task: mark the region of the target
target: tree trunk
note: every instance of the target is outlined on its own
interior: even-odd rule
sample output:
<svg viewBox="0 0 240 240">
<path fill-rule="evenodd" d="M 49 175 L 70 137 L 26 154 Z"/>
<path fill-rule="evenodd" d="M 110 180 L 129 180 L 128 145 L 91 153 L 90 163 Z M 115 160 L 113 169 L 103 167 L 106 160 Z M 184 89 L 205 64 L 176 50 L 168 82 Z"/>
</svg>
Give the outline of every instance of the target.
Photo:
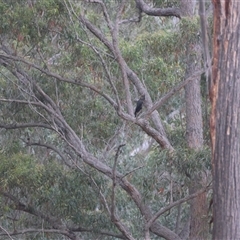
<svg viewBox="0 0 240 240">
<path fill-rule="evenodd" d="M 202 115 L 201 102 L 200 87 L 200 83 L 199 79 L 191 81 L 185 88 L 186 108 L 186 138 L 188 147 L 197 151 L 203 147 L 203 134 Z M 189 239 L 199 240 L 203 240 L 207 239 L 208 231 L 207 215 L 208 211 L 206 193 L 202 193 L 198 198 L 194 198 L 191 202 L 190 211 L 190 234 Z M 198 176 L 191 176 L 194 180 L 189 188 L 190 194 L 195 192 L 201 188 L 201 184 L 203 181 L 201 174 Z M 193 62 L 200 62 L 200 55 L 200 51 L 196 50 L 196 56 L 194 53 L 194 61 L 192 60 L 188 61 L 188 67 L 187 71 L 193 71 L 195 69 L 191 65 L 192 61 Z M 197 66 L 195 66 L 196 71 Z"/>
<path fill-rule="evenodd" d="M 187 84 L 185 88 L 186 110 L 186 139 L 188 147 L 197 151 L 203 147 L 203 134 L 202 113 L 201 104 L 200 83 L 199 79 L 195 79 Z M 208 234 L 207 213 L 208 209 L 207 206 L 207 202 L 206 193 L 202 193 L 198 198 L 191 200 L 190 211 L 190 232 L 189 239 L 200 240 L 205 240 Z M 187 58 L 186 78 L 194 72 L 201 68 L 200 64 L 201 62 L 201 51 L 200 46 L 198 42 L 195 43 L 190 45 L 192 46 L 188 46 Z M 193 2 L 188 0 L 181 0 L 181 8 L 184 16 L 190 17 L 194 17 L 194 9 Z M 191 193 L 195 192 L 201 187 L 200 184 L 202 181 L 201 176 L 191 176 L 194 180 L 189 188 L 189 192 Z"/>
<path fill-rule="evenodd" d="M 186 110 L 186 137 L 187 143 L 189 148 L 195 149 L 197 150 L 202 148 L 203 146 L 203 132 L 202 115 L 201 102 L 200 87 L 200 83 L 199 79 L 195 79 L 187 84 L 185 88 Z M 197 66 L 195 66 L 195 69 L 190 66 L 191 62 L 189 62 L 187 71 L 189 71 L 189 68 L 194 70 L 191 71 L 193 72 L 195 71 Z M 199 55 L 199 50 L 195 52 Z M 195 59 L 193 60 L 196 60 L 196 56 L 194 57 Z"/>
<path fill-rule="evenodd" d="M 214 202 L 213 209 L 213 219 L 214 223 L 213 230 L 213 239 L 240 239 L 240 148 L 240 76 L 239 72 L 240 66 L 240 45 L 239 41 L 240 25 L 240 1 L 220 1 L 214 0 L 214 44 L 212 78 L 213 79 L 210 96 L 212 101 L 211 126 L 212 149 L 213 179 Z"/>
</svg>

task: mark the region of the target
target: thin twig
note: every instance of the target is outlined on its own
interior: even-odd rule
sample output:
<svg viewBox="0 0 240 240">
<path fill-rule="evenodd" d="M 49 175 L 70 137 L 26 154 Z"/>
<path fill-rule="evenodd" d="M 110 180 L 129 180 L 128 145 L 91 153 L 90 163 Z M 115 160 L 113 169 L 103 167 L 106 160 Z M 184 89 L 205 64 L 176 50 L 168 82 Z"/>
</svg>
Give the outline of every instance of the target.
<svg viewBox="0 0 240 240">
<path fill-rule="evenodd" d="M 176 87 L 173 88 L 160 99 L 156 102 L 154 104 L 145 114 L 145 116 L 150 116 L 153 112 L 159 108 L 171 97 L 176 94 L 176 92 L 180 91 L 187 83 L 193 80 L 201 75 L 205 71 L 202 69 L 198 71 L 197 71 L 192 75 L 183 81 L 179 83 Z"/>
<path fill-rule="evenodd" d="M 113 222 L 124 235 L 127 239 L 134 240 L 130 232 L 127 228 L 120 220 L 116 213 L 115 208 L 115 196 L 116 178 L 116 174 L 117 160 L 119 156 L 121 148 L 126 145 L 124 144 L 120 144 L 122 145 L 119 145 L 115 156 L 113 168 L 112 173 L 113 173 L 112 178 L 112 188 L 111 205 L 111 218 Z"/>
<path fill-rule="evenodd" d="M 122 178 L 121 176 L 121 179 L 125 178 L 125 177 L 134 172 L 137 171 L 137 170 L 142 168 L 146 166 L 144 165 L 142 165 L 138 167 L 133 169 L 125 174 L 125 176 L 124 174 Z"/>
<path fill-rule="evenodd" d="M 167 211 L 176 206 L 183 203 L 184 202 L 189 201 L 191 199 L 196 197 L 204 192 L 207 192 L 205 191 L 209 190 L 209 186 L 205 187 L 205 188 L 201 190 L 196 192 L 196 193 L 190 195 L 177 201 L 173 202 L 167 206 L 165 207 L 164 207 L 157 212 L 147 223 L 145 227 L 147 229 L 149 229 L 153 223 L 157 220 L 158 217 Z"/>
<path fill-rule="evenodd" d="M 11 237 L 11 233 L 10 233 L 4 228 L 0 225 L 0 228 L 6 233 L 3 235 L 7 235 L 11 240 L 15 240 Z M 1 235 L 1 234 L 0 233 L 0 235 Z"/>
</svg>

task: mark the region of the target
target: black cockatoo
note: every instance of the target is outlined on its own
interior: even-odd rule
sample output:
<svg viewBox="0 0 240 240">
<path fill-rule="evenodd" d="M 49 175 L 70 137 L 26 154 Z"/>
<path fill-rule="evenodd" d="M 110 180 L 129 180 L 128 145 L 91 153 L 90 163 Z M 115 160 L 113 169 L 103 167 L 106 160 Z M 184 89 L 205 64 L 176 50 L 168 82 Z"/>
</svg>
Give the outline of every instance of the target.
<svg viewBox="0 0 240 240">
<path fill-rule="evenodd" d="M 145 99 L 145 95 L 142 95 L 138 101 L 137 102 L 136 108 L 134 114 L 135 114 L 135 118 L 140 111 L 141 111 L 143 103 Z"/>
</svg>

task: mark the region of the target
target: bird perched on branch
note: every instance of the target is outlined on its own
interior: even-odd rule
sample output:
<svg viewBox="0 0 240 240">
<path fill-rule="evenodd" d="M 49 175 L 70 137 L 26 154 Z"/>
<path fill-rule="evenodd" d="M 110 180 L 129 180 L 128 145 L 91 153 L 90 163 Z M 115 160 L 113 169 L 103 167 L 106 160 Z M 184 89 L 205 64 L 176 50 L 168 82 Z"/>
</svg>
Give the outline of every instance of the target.
<svg viewBox="0 0 240 240">
<path fill-rule="evenodd" d="M 145 99 L 145 95 L 142 95 L 138 101 L 137 102 L 137 103 L 134 114 L 135 114 L 135 118 L 140 111 L 141 111 L 142 107 L 143 104 Z"/>
</svg>

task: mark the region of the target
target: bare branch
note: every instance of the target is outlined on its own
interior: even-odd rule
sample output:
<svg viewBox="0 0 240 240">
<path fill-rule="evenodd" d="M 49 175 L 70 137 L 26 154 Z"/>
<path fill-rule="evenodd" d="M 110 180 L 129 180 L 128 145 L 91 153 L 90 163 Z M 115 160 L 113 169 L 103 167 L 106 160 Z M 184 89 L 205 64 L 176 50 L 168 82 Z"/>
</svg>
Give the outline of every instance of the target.
<svg viewBox="0 0 240 240">
<path fill-rule="evenodd" d="M 116 139 L 119 135 L 121 132 L 122 131 L 124 130 L 126 123 L 125 121 L 124 121 L 121 127 L 117 129 L 111 138 L 107 141 L 105 145 L 107 146 L 104 148 L 103 155 L 105 159 L 107 157 L 107 153 L 111 151 L 115 146 Z"/>
<path fill-rule="evenodd" d="M 113 180 L 112 178 L 113 183 L 111 201 L 111 208 L 109 208 L 107 201 L 100 188 L 92 177 L 92 176 L 85 173 L 91 180 L 94 184 L 94 185 L 97 189 L 100 195 L 102 202 L 106 209 L 114 224 L 118 227 L 121 232 L 126 236 L 125 231 L 127 234 L 131 234 L 127 232 L 126 227 L 122 224 L 117 216 L 116 217 L 115 210 L 115 195 L 116 177 L 116 165 L 117 157 L 119 154 L 120 148 L 124 146 L 126 144 L 123 144 L 119 146 L 116 154 L 115 157 L 114 165 L 113 170 Z M 125 237 L 123 238 L 125 239 L 127 237 Z"/>
<path fill-rule="evenodd" d="M 117 13 L 117 14 L 114 26 L 112 33 L 112 39 L 114 50 L 114 52 L 113 52 L 120 67 L 122 75 L 124 87 L 125 88 L 126 98 L 127 104 L 128 114 L 133 115 L 133 107 L 132 103 L 131 98 L 130 86 L 125 67 L 126 63 L 122 56 L 121 52 L 119 48 L 118 38 L 119 28 L 119 23 L 120 17 L 122 13 L 123 9 L 125 5 L 125 1 L 122 1 L 122 2 Z"/>
<path fill-rule="evenodd" d="M 0 225 L 0 229 L 6 233 L 4 233 L 0 234 L 0 236 L 3 235 L 7 235 L 11 240 L 15 240 L 10 236 L 13 234 L 10 233 L 4 228 Z"/>
<path fill-rule="evenodd" d="M 91 44 L 85 42 L 78 38 L 77 39 L 78 41 L 84 44 L 85 44 L 91 48 L 96 54 L 100 59 L 101 62 L 107 76 L 107 78 L 113 90 L 114 94 L 115 95 L 118 107 L 119 110 L 121 108 L 121 104 L 118 94 L 118 92 L 113 82 L 110 72 L 104 59 L 100 53 L 100 52 L 96 47 Z M 91 42 L 91 39 L 88 40 Z"/>
<path fill-rule="evenodd" d="M 133 200 L 137 206 L 144 217 L 147 221 L 151 219 L 152 217 L 152 212 L 148 205 L 144 204 L 141 195 L 136 188 L 132 185 L 131 185 L 125 178 L 120 180 L 119 183 L 124 190 L 126 190 L 126 191 Z M 152 232 L 159 236 L 164 237 L 162 238 L 168 239 L 181 240 L 181 239 L 177 234 L 155 221 L 151 226 L 150 228 Z"/>
<path fill-rule="evenodd" d="M 8 235 L 10 239 L 12 239 L 11 236 L 16 236 L 16 235 L 32 233 L 40 232 L 45 233 L 60 234 L 64 235 L 68 234 L 68 232 L 64 230 L 52 229 L 43 229 L 45 228 L 37 229 L 32 228 L 30 229 L 24 229 L 16 231 L 16 230 L 12 232 L 7 232 L 1 225 L 0 228 L 6 233 L 0 233 L 0 236 L 4 236 Z M 114 237 L 116 238 L 123 239 L 127 239 L 122 235 L 113 233 L 106 231 L 98 231 L 94 229 L 86 228 L 82 227 L 78 227 L 76 228 L 68 228 L 73 232 L 87 232 L 99 234 L 106 236 Z"/>
<path fill-rule="evenodd" d="M 103 14 L 107 23 L 109 29 L 112 31 L 113 27 L 113 26 L 108 13 L 107 10 L 105 3 L 104 3 L 100 0 L 86 0 L 91 3 L 96 3 L 100 4 L 101 8 L 102 6 Z"/>
<path fill-rule="evenodd" d="M 74 167 L 70 165 L 66 160 L 64 156 L 58 149 L 51 145 L 38 142 L 27 142 L 23 141 L 28 145 L 26 146 L 37 146 L 44 147 L 48 149 L 50 149 L 60 156 L 64 163 L 70 168 Z"/>
<path fill-rule="evenodd" d="M 38 116 L 39 115 L 48 122 L 46 118 L 45 118 L 43 114 L 42 114 L 34 108 L 32 107 L 34 106 L 38 106 L 45 109 L 48 112 L 54 115 L 55 111 L 54 113 L 51 108 L 45 104 L 44 104 L 41 102 L 35 102 L 27 100 L 11 99 L 0 99 L 0 102 L 5 102 L 14 103 L 12 102 L 28 105 L 29 107 L 29 108 L 36 112 L 37 112 Z M 49 129 L 55 129 L 49 125 L 40 123 L 39 122 L 38 126 L 48 128 Z M 18 126 L 20 127 L 18 128 L 23 128 L 25 126 L 23 125 L 22 124 Z M 31 124 L 33 124 L 32 127 L 38 127 L 36 126 L 34 126 L 34 123 L 29 123 Z M 8 125 L 4 125 L 6 126 L 10 126 L 9 123 Z M 26 124 L 30 124 L 28 123 L 26 123 Z M 21 125 L 22 125 L 23 127 L 21 127 Z M 15 125 L 14 123 L 13 125 Z M 41 124 L 41 126 L 39 125 Z"/>
<path fill-rule="evenodd" d="M 112 179 L 113 175 L 112 169 L 90 153 L 86 149 L 82 142 L 73 130 L 65 121 L 64 116 L 57 116 L 60 122 L 66 127 L 67 137 L 66 141 L 76 153 L 77 155 L 81 157 L 84 162 L 95 169 L 104 174 Z M 134 201 L 141 212 L 144 218 L 149 219 L 152 217 L 152 214 L 149 206 L 143 203 L 142 197 L 138 190 L 132 185 L 124 178 L 123 179 L 121 174 L 116 170 L 116 180 L 119 184 L 127 193 Z M 165 138 L 164 132 L 161 128 L 161 123 L 159 120 L 159 116 L 155 116 L 158 118 L 158 126 L 159 131 L 153 128 L 145 121 L 137 121 L 133 116 L 126 114 L 120 109 L 118 109 L 118 113 L 123 119 L 127 119 L 132 122 L 136 122 L 140 126 L 142 125 L 143 129 L 147 128 L 149 134 L 153 134 L 153 137 L 159 141 L 159 142 L 163 141 L 162 134 Z M 151 227 L 151 231 L 158 235 L 170 239 L 170 238 L 178 240 L 179 238 L 175 233 L 156 222 L 154 222 Z M 133 83 L 137 85 L 137 89 L 141 92 L 145 93 L 147 91 L 143 84 L 142 84 L 140 80 L 126 64 L 125 60 L 123 64 L 128 77 Z M 96 30 L 95 26 L 90 23 L 90 22 L 83 19 L 82 23 L 87 24 L 85 25 L 93 34 L 101 34 L 96 36 L 102 41 L 103 40 L 108 49 L 114 53 L 114 50 L 110 41 L 101 37 L 104 37 L 100 31 Z M 16 58 L 15 61 L 20 61 L 24 62 L 30 66 L 40 70 L 42 72 L 49 76 L 56 78 L 61 81 L 78 84 L 81 85 L 86 83 L 76 82 L 62 77 L 49 72 L 34 64 L 29 63 L 25 60 L 23 61 L 22 59 Z M 94 86 L 84 85 L 102 95 L 105 95 L 98 90 L 94 89 Z M 147 100 L 149 108 L 152 106 L 152 102 L 149 93 Z M 171 147 L 170 142 L 164 141 L 163 146 Z M 117 106 L 114 101 L 110 98 L 113 106 Z M 7 57 L 13 59 L 13 56 Z M 56 122 L 57 125 L 60 124 Z"/>
<path fill-rule="evenodd" d="M 168 149 L 173 150 L 168 140 L 161 124 L 158 119 L 155 119 L 156 123 L 154 124 L 160 124 L 157 130 L 151 127 L 149 123 L 147 121 L 139 120 L 136 121 L 136 119 L 127 114 L 123 113 L 121 109 L 118 109 L 116 102 L 106 94 L 102 92 L 96 87 L 92 85 L 86 83 L 80 82 L 78 82 L 64 78 L 57 74 L 50 72 L 47 71 L 43 69 L 39 66 L 29 62 L 24 59 L 14 56 L 0 54 L 0 56 L 4 57 L 18 61 L 20 61 L 30 66 L 35 68 L 49 76 L 57 79 L 61 81 L 70 83 L 75 84 L 86 87 L 96 92 L 105 98 L 117 111 L 119 115 L 120 116 L 124 119 L 129 121 L 134 122 L 140 126 L 146 133 L 154 138 L 163 148 L 167 148 Z M 137 77 L 135 73 L 123 63 L 124 65 L 125 70 L 130 71 L 129 75 L 133 80 L 136 84 L 137 86 L 142 85 L 140 81 Z M 146 93 L 147 100 L 149 100 L 151 105 L 151 100 L 148 92 L 147 92 L 143 86 L 140 87 L 144 88 L 143 92 Z M 50 112 L 52 113 L 50 114 L 56 115 L 56 113 L 55 113 L 45 105 L 44 104 L 45 109 Z M 22 101 L 27 104 L 28 102 L 26 101 Z M 42 106 L 41 103 L 36 103 L 38 104 Z M 157 111 L 156 114 L 158 114 Z"/>
<path fill-rule="evenodd" d="M 122 145 L 119 145 L 115 156 L 113 168 L 112 183 L 112 188 L 111 205 L 111 218 L 113 222 L 124 235 L 127 239 L 134 240 L 130 232 L 127 228 L 120 220 L 115 210 L 115 196 L 116 178 L 116 172 L 117 160 L 120 153 L 121 148 L 126 145 L 124 144 L 120 144 Z"/>
<path fill-rule="evenodd" d="M 14 203 L 16 211 L 17 210 L 23 211 L 32 215 L 34 215 L 43 219 L 49 223 L 54 229 L 62 230 L 62 234 L 68 237 L 73 240 L 77 240 L 78 239 L 76 235 L 72 232 L 70 231 L 62 224 L 61 219 L 47 215 L 31 206 L 23 203 L 21 201 L 11 194 L 6 192 L 0 191 L 0 195 L 1 194 L 7 198 L 8 198 Z"/>
<path fill-rule="evenodd" d="M 112 106 L 117 107 L 117 105 L 115 101 L 108 95 L 99 90 L 98 88 L 90 84 L 84 82 L 80 80 L 79 81 L 75 80 L 73 80 L 62 77 L 59 75 L 55 73 L 50 72 L 37 65 L 26 60 L 22 58 L 10 55 L 0 54 L 0 57 L 14 60 L 15 61 L 19 61 L 24 63 L 31 67 L 32 67 L 47 75 L 48 76 L 52 77 L 60 81 L 69 83 L 77 85 L 88 88 L 92 90 L 105 98 Z M 42 92 L 38 87 L 38 89 L 43 95 L 43 90 Z M 42 106 L 39 102 L 38 104 Z M 46 93 L 45 96 L 46 97 L 47 97 Z"/>
<path fill-rule="evenodd" d="M 139 22 L 139 17 L 135 17 L 135 18 L 126 19 L 119 21 L 119 24 L 135 23 Z"/>
<path fill-rule="evenodd" d="M 0 128 L 9 129 L 13 129 L 28 128 L 33 128 L 38 127 L 45 128 L 53 130 L 53 129 L 50 125 L 41 123 L 21 123 L 5 124 L 0 123 Z"/>
<path fill-rule="evenodd" d="M 134 71 L 127 66 L 127 63 L 125 66 L 128 78 L 129 78 L 136 87 L 140 95 L 145 95 L 145 101 L 144 103 L 146 108 L 149 109 L 152 107 L 153 103 L 150 95 L 146 88 L 140 80 Z M 152 120 L 156 129 L 152 128 L 156 132 L 158 132 L 158 134 L 163 142 L 162 141 L 161 147 L 163 147 L 172 151 L 174 150 L 171 144 L 166 136 L 166 132 L 165 132 L 164 128 L 160 119 L 159 113 L 157 111 L 153 111 L 151 115 Z M 141 125 L 142 129 L 145 131 L 144 125 L 145 124 Z M 148 132 L 145 132 L 151 136 L 152 136 L 148 130 Z M 137 124 L 140 121 L 136 121 Z M 156 134 L 152 135 L 155 136 L 156 136 Z M 148 126 L 150 126 L 149 123 Z M 156 140 L 154 137 L 153 138 Z"/>
<path fill-rule="evenodd" d="M 136 124 L 140 126 L 144 131 L 145 132 L 155 140 L 161 147 L 165 149 L 170 149 L 168 150 L 172 151 L 175 150 L 171 146 L 165 134 L 164 135 L 162 134 L 158 131 L 152 127 L 151 126 L 149 122 L 144 119 L 137 119 L 136 122 Z"/>
<path fill-rule="evenodd" d="M 65 230 L 55 229 L 46 229 L 42 228 L 40 229 L 26 229 L 10 232 L 9 233 L 10 236 L 14 236 L 22 234 L 34 233 L 39 232 L 45 233 L 60 234 L 67 236 L 69 236 L 69 232 Z M 5 236 L 8 234 L 4 233 L 0 233 L 0 236 Z M 80 238 L 69 238 L 75 240 L 77 239 L 80 240 Z M 13 240 L 12 237 L 11 239 Z"/>
<path fill-rule="evenodd" d="M 96 182 L 93 178 L 93 177 L 87 174 L 87 175 L 91 180 L 94 184 L 94 185 L 97 189 L 100 195 L 101 199 L 102 202 L 107 211 L 107 212 L 109 215 L 110 217 L 111 215 L 111 211 L 108 204 L 106 199 L 97 183 Z"/>
<path fill-rule="evenodd" d="M 38 102 L 29 101 L 25 100 L 13 99 L 9 99 L 1 98 L 0 100 L 1 102 L 5 102 L 14 103 L 12 102 L 23 104 L 29 104 L 39 106 L 43 107 L 42 106 L 42 104 Z"/>
<path fill-rule="evenodd" d="M 0 54 L 0 63 L 10 71 L 21 83 L 24 87 L 24 90 L 22 86 L 21 85 L 21 89 L 24 93 L 26 87 L 30 89 L 30 92 L 33 92 L 33 87 L 43 98 L 45 102 L 46 100 L 48 104 L 44 104 L 42 103 L 44 102 L 39 99 L 39 102 L 34 102 L 26 101 L 27 105 L 29 102 L 29 106 L 33 105 L 37 105 L 40 106 L 46 110 L 54 115 L 54 112 L 60 113 L 58 107 L 50 97 L 35 83 L 31 77 L 18 66 L 11 61 L 11 60 L 16 61 L 20 61 L 21 58 L 10 55 L 8 55 Z M 7 61 L 2 62 L 4 59 L 7 60 L 8 65 L 4 65 L 2 64 Z M 27 93 L 28 95 L 32 97 L 32 96 L 28 91 Z M 35 99 L 38 99 L 36 96 L 35 95 Z M 11 66 L 14 65 L 14 68 Z M 22 58 L 22 62 L 24 61 Z M 24 101 L 21 102 L 24 103 Z M 18 100 L 13 100 L 16 101 Z"/>
<path fill-rule="evenodd" d="M 141 166 L 135 168 L 130 171 L 128 171 L 125 175 L 124 174 L 122 178 L 124 178 L 130 174 L 131 174 L 139 169 L 143 168 L 144 166 L 145 168 L 145 165 L 141 165 Z"/>
<path fill-rule="evenodd" d="M 128 66 L 124 59 L 122 58 L 121 53 L 119 55 L 116 51 L 115 46 L 117 46 L 117 41 L 113 47 L 113 45 L 96 26 L 95 26 L 82 15 L 81 14 L 78 18 L 81 23 L 101 41 L 102 41 L 105 46 L 113 53 L 121 69 L 123 77 L 124 80 L 125 78 L 125 88 L 128 89 L 128 80 L 129 78 L 136 87 L 138 91 L 141 95 L 145 94 L 146 103 L 145 104 L 148 110 L 152 107 L 152 101 L 150 96 L 147 90 L 138 77 Z M 159 115 L 157 111 L 154 111 L 151 116 L 154 124 L 157 130 L 162 137 L 163 141 L 166 141 L 160 146 L 163 146 L 168 149 L 173 150 L 173 148 L 170 143 L 166 136 L 166 134 L 163 126 L 160 119 Z M 130 96 L 128 96 L 129 99 L 127 100 L 128 112 L 131 115 L 133 115 L 133 107 L 130 100 Z M 122 116 L 121 112 L 118 108 L 118 112 L 119 116 Z M 126 95 L 129 95 L 128 91 L 127 91 Z M 113 41 L 114 43 L 114 39 L 112 39 Z"/>
<path fill-rule="evenodd" d="M 165 9 L 159 8 L 152 8 L 147 5 L 143 0 L 135 0 L 137 7 L 141 11 L 148 15 L 153 16 L 163 16 L 165 17 L 174 16 L 178 18 L 181 18 L 181 13 L 179 8 L 163 8 Z"/>
<path fill-rule="evenodd" d="M 15 205 L 15 209 L 26 212 L 32 215 L 34 215 L 38 217 L 40 217 L 48 222 L 54 227 L 58 228 L 58 225 L 62 223 L 60 221 L 59 219 L 48 216 L 39 211 L 35 209 L 31 206 L 30 205 L 26 205 L 16 198 L 16 197 L 9 193 L 0 191 L 0 193 L 4 196 L 12 200 Z"/>
<path fill-rule="evenodd" d="M 78 20 L 88 28 L 90 32 L 91 32 L 97 37 L 98 37 L 101 42 L 113 53 L 114 53 L 114 51 L 112 43 L 104 36 L 102 32 L 98 29 L 88 20 L 82 15 L 81 14 L 78 18 Z"/>
<path fill-rule="evenodd" d="M 187 83 L 197 78 L 203 73 L 204 73 L 204 70 L 201 69 L 193 74 L 193 75 L 189 77 L 185 80 L 179 84 L 175 87 L 173 88 L 159 100 L 147 111 L 146 115 L 149 116 L 151 115 L 153 111 L 157 110 L 159 108 L 171 97 L 177 92 L 183 88 Z"/>
<path fill-rule="evenodd" d="M 106 231 L 98 231 L 95 229 L 91 229 L 80 227 L 76 228 L 70 228 L 71 231 L 76 232 L 90 232 L 99 234 L 107 236 L 109 236 L 121 239 L 126 239 L 126 237 L 122 235 L 113 233 Z"/>
<path fill-rule="evenodd" d="M 209 190 L 209 186 L 205 187 L 205 188 L 201 190 L 196 192 L 196 193 L 189 195 L 186 197 L 177 201 L 173 202 L 167 206 L 165 207 L 164 207 L 157 212 L 147 223 L 145 227 L 147 229 L 149 229 L 151 226 L 157 219 L 161 215 L 172 208 L 178 205 L 183 203 L 184 202 L 188 201 L 193 198 L 195 198 L 199 195 L 208 190 Z"/>
</svg>

